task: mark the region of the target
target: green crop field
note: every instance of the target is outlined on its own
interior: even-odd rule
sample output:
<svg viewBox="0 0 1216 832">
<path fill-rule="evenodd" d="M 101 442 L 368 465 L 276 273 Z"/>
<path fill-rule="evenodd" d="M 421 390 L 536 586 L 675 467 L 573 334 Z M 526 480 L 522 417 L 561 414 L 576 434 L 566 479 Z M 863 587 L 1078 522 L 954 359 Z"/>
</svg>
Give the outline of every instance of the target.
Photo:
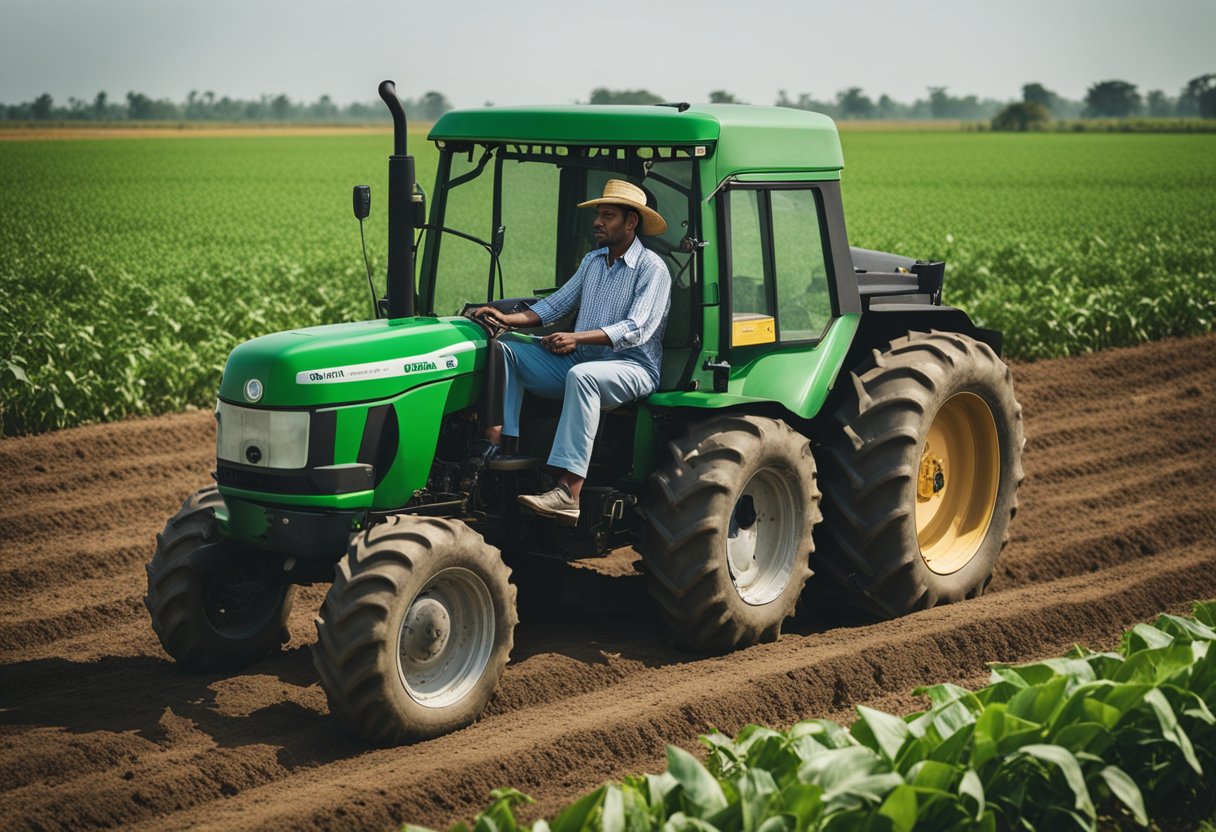
<svg viewBox="0 0 1216 832">
<path fill-rule="evenodd" d="M 373 189 L 373 213 L 365 228 L 374 277 L 383 288 L 385 184 L 389 136 L 339 136 L 3 142 L 0 146 L 0 396 L 4 434 L 38 431 L 98 420 L 211 406 L 226 353 L 243 339 L 282 329 L 366 318 L 370 307 L 356 221 L 350 213 L 350 185 L 369 182 Z M 1216 135 L 1199 135 L 846 132 L 844 196 L 852 244 L 948 261 L 946 301 L 966 308 L 980 323 L 1005 330 L 1008 354 L 1021 359 L 1060 355 L 1149 339 L 1211 331 L 1216 300 Z M 481 267 L 440 292 L 442 310 L 484 295 L 485 273 Z M 420 180 L 429 187 L 436 162 L 432 148 L 415 135 Z"/>
</svg>

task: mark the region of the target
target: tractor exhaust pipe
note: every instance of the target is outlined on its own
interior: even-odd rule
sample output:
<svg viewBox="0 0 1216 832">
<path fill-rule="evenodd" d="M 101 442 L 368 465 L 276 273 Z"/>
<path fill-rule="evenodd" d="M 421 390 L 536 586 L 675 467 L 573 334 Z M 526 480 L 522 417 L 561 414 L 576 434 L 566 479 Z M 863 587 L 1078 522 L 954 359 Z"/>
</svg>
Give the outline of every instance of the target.
<svg viewBox="0 0 1216 832">
<path fill-rule="evenodd" d="M 390 110 L 394 124 L 394 151 L 389 158 L 388 197 L 388 245 L 387 286 L 388 316 L 391 319 L 415 316 L 414 228 L 412 202 L 416 182 L 414 157 L 407 155 L 406 121 L 403 108 L 397 95 L 394 81 L 386 80 L 379 85 L 379 94 Z"/>
</svg>

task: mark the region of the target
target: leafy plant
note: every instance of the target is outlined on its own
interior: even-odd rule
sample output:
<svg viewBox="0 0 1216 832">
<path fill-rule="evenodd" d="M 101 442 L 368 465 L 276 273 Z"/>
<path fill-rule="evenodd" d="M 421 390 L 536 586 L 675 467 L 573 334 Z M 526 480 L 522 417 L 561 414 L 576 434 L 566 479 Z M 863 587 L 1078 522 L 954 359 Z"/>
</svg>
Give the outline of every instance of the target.
<svg viewBox="0 0 1216 832">
<path fill-rule="evenodd" d="M 785 732 L 748 724 L 734 739 L 716 731 L 700 738 L 708 753 L 705 765 L 685 750 L 668 746 L 666 772 L 604 785 L 570 805 L 552 821 L 536 820 L 531 832 L 724 830 L 728 832 L 979 830 L 1096 829 L 1109 824 L 1147 826 L 1151 817 L 1211 818 L 1216 809 L 1216 716 L 1216 602 L 1196 603 L 1192 618 L 1162 615 L 1152 625 L 1138 624 L 1125 634 L 1117 652 L 1096 652 L 1078 647 L 1064 657 L 1020 665 L 993 664 L 991 684 L 975 693 L 947 683 L 917 689 L 930 700 L 930 709 L 903 717 L 860 706 L 849 730 L 827 720 L 800 721 Z M 499 789 L 474 823 L 473 832 L 517 832 L 514 809 L 531 799 L 514 789 Z M 459 823 L 449 832 L 468 832 Z"/>
</svg>

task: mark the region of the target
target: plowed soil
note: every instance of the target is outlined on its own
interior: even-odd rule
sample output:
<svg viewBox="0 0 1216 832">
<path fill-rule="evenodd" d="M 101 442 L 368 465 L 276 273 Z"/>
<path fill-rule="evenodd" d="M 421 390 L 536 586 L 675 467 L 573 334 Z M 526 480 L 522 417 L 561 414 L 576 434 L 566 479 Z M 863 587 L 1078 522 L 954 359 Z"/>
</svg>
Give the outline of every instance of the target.
<svg viewBox="0 0 1216 832">
<path fill-rule="evenodd" d="M 1059 653 L 1077 642 L 1109 647 L 1124 628 L 1164 610 L 1187 610 L 1192 599 L 1216 596 L 1216 392 L 1216 335 L 1013 367 L 1028 438 L 1020 511 L 990 590 L 982 598 L 884 623 L 844 623 L 804 609 L 778 641 L 719 658 L 698 658 L 673 649 L 646 603 L 643 577 L 632 573 L 628 551 L 577 573 L 584 603 L 523 617 L 511 663 L 485 718 L 467 730 L 411 747 L 372 750 L 350 737 L 330 718 L 307 651 L 324 586 L 302 589 L 291 620 L 292 641 L 281 654 L 232 676 L 183 674 L 161 651 L 141 601 L 155 535 L 189 492 L 209 481 L 214 442 L 211 414 L 191 413 L 0 441 L 0 825 L 11 828 L 389 828 L 405 822 L 441 827 L 473 815 L 495 786 L 512 785 L 538 798 L 527 819 L 547 814 L 608 778 L 662 769 L 665 742 L 694 747 L 696 735 L 713 725 L 732 733 L 751 720 L 779 726 L 812 716 L 847 720 L 859 702 L 899 712 L 921 707 L 911 688 L 926 682 L 985 683 L 987 662 L 1024 660 Z"/>
</svg>

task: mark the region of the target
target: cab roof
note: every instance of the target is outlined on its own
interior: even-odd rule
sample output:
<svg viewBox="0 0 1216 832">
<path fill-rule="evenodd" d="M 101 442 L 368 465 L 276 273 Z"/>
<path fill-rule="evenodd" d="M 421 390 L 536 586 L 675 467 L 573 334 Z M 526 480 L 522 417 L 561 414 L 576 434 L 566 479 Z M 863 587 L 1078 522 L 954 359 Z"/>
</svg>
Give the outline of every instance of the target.
<svg viewBox="0 0 1216 832">
<path fill-rule="evenodd" d="M 534 107 L 497 107 L 448 111 L 437 121 L 427 137 L 433 141 L 530 142 L 572 145 L 712 146 L 719 179 L 740 172 L 839 171 L 844 163 L 835 123 L 823 114 L 783 107 L 720 104 L 716 105 L 694 105 L 683 111 L 671 106 L 615 105 L 581 105 Z"/>
</svg>

